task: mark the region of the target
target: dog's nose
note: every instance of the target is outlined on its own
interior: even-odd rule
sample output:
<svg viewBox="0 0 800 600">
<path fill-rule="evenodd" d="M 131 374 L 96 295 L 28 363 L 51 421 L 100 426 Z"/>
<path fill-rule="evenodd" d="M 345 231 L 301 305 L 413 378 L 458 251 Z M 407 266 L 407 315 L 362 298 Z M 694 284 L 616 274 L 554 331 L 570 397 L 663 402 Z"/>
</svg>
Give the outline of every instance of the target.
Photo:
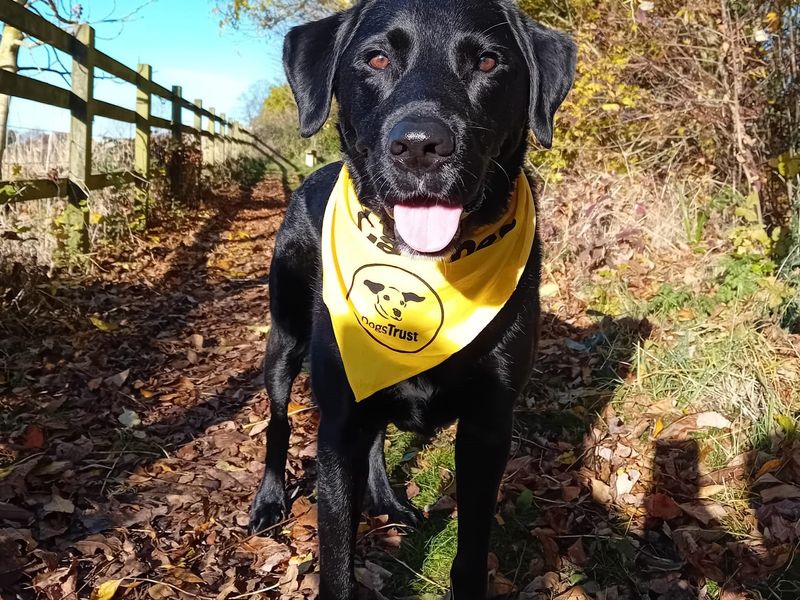
<svg viewBox="0 0 800 600">
<path fill-rule="evenodd" d="M 400 310 L 398 309 L 393 309 L 394 315 L 399 318 L 401 315 L 402 314 Z"/>
<path fill-rule="evenodd" d="M 428 171 L 446 161 L 454 154 L 456 145 L 455 136 L 446 124 L 436 119 L 405 119 L 396 125 L 389 134 L 389 140 L 390 152 L 393 159 L 409 170 L 421 172 Z"/>
</svg>

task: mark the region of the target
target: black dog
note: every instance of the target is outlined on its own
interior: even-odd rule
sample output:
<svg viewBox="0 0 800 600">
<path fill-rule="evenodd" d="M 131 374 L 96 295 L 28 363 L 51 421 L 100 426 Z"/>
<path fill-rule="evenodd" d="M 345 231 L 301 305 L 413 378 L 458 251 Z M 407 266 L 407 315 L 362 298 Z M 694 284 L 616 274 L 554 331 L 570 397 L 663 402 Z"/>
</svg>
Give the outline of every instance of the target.
<svg viewBox="0 0 800 600">
<path fill-rule="evenodd" d="M 503 217 L 527 150 L 529 126 L 543 146 L 551 147 L 554 114 L 573 83 L 576 50 L 570 38 L 526 19 L 510 0 L 365 0 L 350 10 L 291 30 L 284 44 L 284 65 L 299 107 L 302 135 L 316 133 L 328 118 L 334 94 L 339 104 L 339 128 L 344 155 L 362 205 L 388 223 L 400 203 L 448 203 L 463 208 L 464 217 L 451 243 L 431 256 L 451 256 L 470 233 Z M 287 408 L 291 386 L 306 356 L 310 354 L 312 394 L 321 411 L 317 460 L 322 600 L 353 598 L 355 532 L 365 491 L 373 510 L 416 524 L 421 516 L 407 501 L 398 499 L 389 485 L 383 457 L 386 424 L 428 435 L 458 419 L 456 446 L 458 519 L 458 551 L 450 574 L 454 599 L 486 598 L 488 545 L 497 492 L 510 447 L 513 405 L 531 374 L 538 332 L 540 252 L 538 235 L 522 279 L 507 304 L 471 344 L 435 368 L 356 404 L 345 374 L 327 309 L 321 298 L 320 233 L 326 204 L 342 167 L 341 162 L 319 170 L 295 193 L 278 236 L 270 274 L 272 329 L 265 361 L 265 378 L 272 405 L 265 475 L 251 510 L 251 528 L 259 532 L 280 521 L 287 509 L 284 474 L 289 435 Z M 406 254 L 421 254 L 420 249 L 397 233 L 389 242 Z"/>
</svg>

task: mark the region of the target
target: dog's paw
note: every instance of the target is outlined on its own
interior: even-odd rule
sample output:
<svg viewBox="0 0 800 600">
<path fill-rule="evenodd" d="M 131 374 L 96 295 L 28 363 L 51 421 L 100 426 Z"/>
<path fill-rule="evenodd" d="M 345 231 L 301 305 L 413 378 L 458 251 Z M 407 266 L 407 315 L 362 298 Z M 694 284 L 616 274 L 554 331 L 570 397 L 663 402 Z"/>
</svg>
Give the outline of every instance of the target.
<svg viewBox="0 0 800 600">
<path fill-rule="evenodd" d="M 285 519 L 287 512 L 287 504 L 285 496 L 282 493 L 279 498 L 270 498 L 264 497 L 259 493 L 256 497 L 252 505 L 250 512 L 249 533 L 252 535 L 265 535 L 269 533 L 273 533 L 271 529 Z"/>
<path fill-rule="evenodd" d="M 387 502 L 377 502 L 369 506 L 369 512 L 370 516 L 388 515 L 390 522 L 395 523 L 403 524 L 413 528 L 419 528 L 424 520 L 424 516 L 422 512 L 409 502 L 395 499 Z"/>
</svg>

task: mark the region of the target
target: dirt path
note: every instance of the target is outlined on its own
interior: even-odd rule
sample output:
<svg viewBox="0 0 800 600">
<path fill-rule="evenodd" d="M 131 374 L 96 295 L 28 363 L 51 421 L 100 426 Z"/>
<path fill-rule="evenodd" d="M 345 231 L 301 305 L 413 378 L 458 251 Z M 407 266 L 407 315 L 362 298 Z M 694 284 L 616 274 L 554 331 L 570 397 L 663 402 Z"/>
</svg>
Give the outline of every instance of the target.
<svg viewBox="0 0 800 600">
<path fill-rule="evenodd" d="M 0 442 L 0 588 L 11 597 L 86 598 L 104 581 L 120 579 L 131 588 L 124 597 L 170 597 L 178 588 L 201 597 L 233 597 L 277 583 L 270 573 L 299 551 L 263 540 L 246 541 L 247 509 L 260 475 L 267 404 L 260 380 L 260 363 L 269 322 L 266 280 L 272 245 L 286 203 L 281 185 L 266 181 L 251 194 L 218 199 L 207 212 L 191 217 L 175 231 L 157 231 L 117 258 L 100 261 L 101 275 L 81 281 L 51 281 L 23 291 L 16 311 L 3 314 L 1 335 L 5 367 L 0 375 Z M 313 426 L 314 414 L 298 406 L 292 462 L 296 470 L 315 454 L 302 429 Z M 308 536 L 302 551 L 308 555 L 312 536 Z"/>
<path fill-rule="evenodd" d="M 316 414 L 310 406 L 307 377 L 298 379 L 291 408 L 294 427 L 289 465 L 293 512 L 273 539 L 247 536 L 247 510 L 261 475 L 268 403 L 261 384 L 260 363 L 269 323 L 267 277 L 273 242 L 285 208 L 285 192 L 279 181 L 265 181 L 251 193 L 215 198 L 205 209 L 97 260 L 99 274 L 82 280 L 48 278 L 14 291 L 0 320 L 0 598 L 108 598 L 116 585 L 116 598 L 312 598 L 317 591 L 316 512 L 313 496 Z M 652 349 L 667 346 L 676 335 L 667 322 L 600 313 L 574 293 L 590 268 L 554 259 L 548 265 L 565 271 L 545 276 L 545 312 L 537 371 L 516 413 L 515 442 L 500 497 L 489 564 L 492 597 L 571 600 L 644 598 L 677 600 L 757 598 L 738 582 L 761 583 L 776 575 L 772 598 L 798 598 L 797 576 L 787 571 L 800 539 L 800 436 L 787 424 L 783 437 L 767 438 L 753 451 L 730 442 L 731 423 L 701 401 L 680 406 L 667 394 L 646 393 L 639 385 Z M 393 431 L 386 457 L 395 481 L 429 517 L 419 532 L 409 532 L 380 519 L 364 519 L 360 527 L 358 577 L 366 589 L 390 598 L 439 596 L 446 590 L 456 531 L 452 431 L 427 444 Z M 790 396 L 798 360 L 778 327 L 749 328 L 780 368 L 778 380 Z M 625 281 L 635 298 L 646 298 L 652 281 L 663 280 L 670 264 L 660 259 L 641 273 L 627 268 Z M 718 310 L 708 318 L 723 333 L 733 320 Z"/>
</svg>

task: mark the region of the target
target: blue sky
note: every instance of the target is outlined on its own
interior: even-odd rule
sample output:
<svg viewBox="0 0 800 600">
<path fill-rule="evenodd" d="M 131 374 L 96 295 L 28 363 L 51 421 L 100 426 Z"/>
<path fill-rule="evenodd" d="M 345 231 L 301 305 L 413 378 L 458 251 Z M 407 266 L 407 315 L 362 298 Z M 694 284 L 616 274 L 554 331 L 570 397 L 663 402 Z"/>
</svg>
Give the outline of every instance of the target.
<svg viewBox="0 0 800 600">
<path fill-rule="evenodd" d="M 183 86 L 184 97 L 189 99 L 202 98 L 206 107 L 211 107 L 239 119 L 244 117 L 241 96 L 253 85 L 260 81 L 276 84 L 284 81 L 280 58 L 281 38 L 277 36 L 220 28 L 214 0 L 154 0 L 124 24 L 96 24 L 96 44 L 99 49 L 132 68 L 141 62 L 153 65 L 154 80 L 168 89 L 175 85 Z M 15 98 L 11 102 L 10 125 L 16 127 L 63 131 L 69 128 L 68 112 Z M 84 16 L 90 21 L 101 19 L 116 5 L 115 16 L 128 15 L 143 4 L 145 0 L 83 0 Z M 96 97 L 131 109 L 135 108 L 135 88 L 114 80 L 95 80 Z M 95 125 L 98 134 L 125 135 L 133 126 L 98 119 Z M 29 50 L 23 49 L 20 56 L 20 66 L 46 65 L 48 60 L 41 49 Z M 23 74 L 64 86 L 68 85 L 56 76 L 26 70 Z M 153 106 L 154 115 L 169 116 L 168 106 Z"/>
</svg>

